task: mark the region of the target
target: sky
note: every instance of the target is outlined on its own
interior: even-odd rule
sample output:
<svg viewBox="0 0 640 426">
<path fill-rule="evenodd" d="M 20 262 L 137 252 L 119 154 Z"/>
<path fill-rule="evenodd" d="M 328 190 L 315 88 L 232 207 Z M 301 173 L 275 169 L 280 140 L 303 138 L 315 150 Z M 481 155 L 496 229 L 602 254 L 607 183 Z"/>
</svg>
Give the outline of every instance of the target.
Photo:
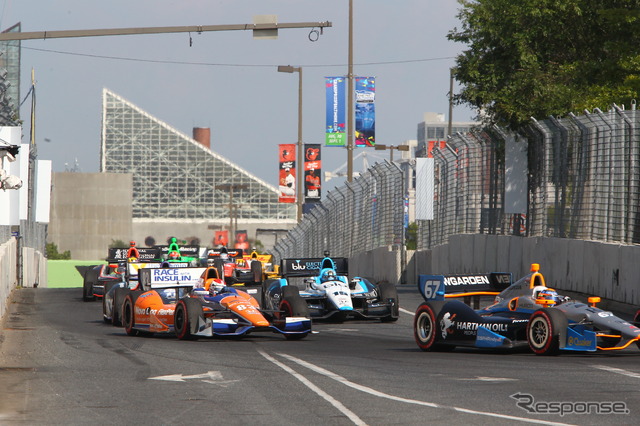
<svg viewBox="0 0 640 426">
<path fill-rule="evenodd" d="M 325 108 L 324 77 L 348 74 L 348 0 L 96 0 L 0 0 L 0 28 L 4 30 L 20 22 L 24 32 L 141 27 L 251 24 L 255 15 L 276 15 L 279 23 L 331 21 L 316 41 L 310 41 L 310 28 L 280 30 L 276 40 L 255 40 L 251 31 L 236 31 L 73 38 L 22 41 L 21 74 L 21 99 L 30 89 L 32 69 L 36 79 L 36 140 L 38 159 L 51 160 L 54 173 L 77 167 L 82 172 L 99 172 L 102 90 L 108 89 L 185 134 L 191 135 L 194 127 L 211 128 L 211 149 L 268 183 L 277 186 L 278 144 L 298 142 L 298 74 L 277 73 L 278 64 L 303 68 L 303 142 L 324 144 Z M 417 127 L 426 112 L 448 113 L 449 70 L 465 46 L 446 40 L 446 34 L 460 24 L 456 17 L 459 6 L 456 0 L 353 0 L 353 23 L 354 75 L 376 77 L 376 143 L 396 146 L 417 137 Z M 347 153 L 346 148 L 322 147 L 323 171 L 346 171 Z M 19 111 L 24 122 L 24 143 L 29 142 L 31 102 L 28 98 Z M 355 158 L 365 149 L 370 164 L 387 157 L 389 152 L 360 147 L 353 152 Z M 471 121 L 476 114 L 465 106 L 454 107 L 453 121 Z M 325 190 L 345 182 L 344 176 L 325 183 Z M 362 157 L 354 159 L 354 172 L 362 170 Z"/>
</svg>

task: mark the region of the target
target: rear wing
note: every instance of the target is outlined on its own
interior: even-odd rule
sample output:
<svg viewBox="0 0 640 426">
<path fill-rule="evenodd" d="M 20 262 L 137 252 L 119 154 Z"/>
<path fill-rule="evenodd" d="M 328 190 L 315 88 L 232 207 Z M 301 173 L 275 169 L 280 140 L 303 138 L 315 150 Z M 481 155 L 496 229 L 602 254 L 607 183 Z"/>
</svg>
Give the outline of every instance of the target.
<svg viewBox="0 0 640 426">
<path fill-rule="evenodd" d="M 137 248 L 139 255 L 137 261 L 142 262 L 149 262 L 154 260 L 158 258 L 158 249 L 155 247 L 140 247 Z M 113 262 L 126 261 L 128 260 L 127 255 L 130 248 L 109 248 L 108 253 L 107 262 Z"/>
<path fill-rule="evenodd" d="M 282 259 L 280 270 L 282 277 L 304 277 L 317 276 L 322 269 L 331 268 L 335 270 L 337 275 L 348 275 L 348 258 L 302 258 Z"/>
<path fill-rule="evenodd" d="M 419 275 L 418 288 L 424 299 L 428 301 L 439 300 L 443 300 L 447 297 L 458 297 L 488 295 L 496 295 L 503 290 L 510 286 L 512 282 L 512 274 L 503 272 L 494 272 L 486 274 L 444 275 Z"/>
<path fill-rule="evenodd" d="M 207 269 L 204 267 L 189 267 L 185 268 L 143 268 L 138 271 L 139 276 L 139 280 L 145 290 L 174 287 L 193 287 L 197 285 L 202 274 Z"/>
<path fill-rule="evenodd" d="M 243 250 L 241 249 L 214 248 L 211 248 L 206 250 L 206 259 L 212 259 L 219 258 L 222 253 L 227 253 L 230 258 L 243 258 Z"/>
<path fill-rule="evenodd" d="M 196 245 L 185 245 L 179 247 L 179 252 L 182 257 L 199 257 L 200 253 L 200 247 Z M 154 247 L 158 251 L 156 259 L 162 258 L 169 254 L 169 245 L 159 245 Z"/>
</svg>

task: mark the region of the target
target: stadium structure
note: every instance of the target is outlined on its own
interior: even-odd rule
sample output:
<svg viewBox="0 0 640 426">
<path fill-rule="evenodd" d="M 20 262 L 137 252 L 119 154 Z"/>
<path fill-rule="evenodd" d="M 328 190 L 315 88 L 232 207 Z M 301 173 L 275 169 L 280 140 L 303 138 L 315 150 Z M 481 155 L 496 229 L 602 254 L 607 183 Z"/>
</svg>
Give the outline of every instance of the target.
<svg viewBox="0 0 640 426">
<path fill-rule="evenodd" d="M 267 183 L 209 149 L 208 131 L 203 141 L 194 128 L 194 138 L 190 137 L 151 115 L 108 89 L 103 89 L 103 99 L 100 171 L 110 173 L 131 173 L 133 189 L 132 210 L 134 236 L 142 241 L 150 235 L 159 241 L 178 232 L 195 236 L 203 240 L 202 244 L 208 243 L 213 235 L 211 229 L 247 229 L 250 238 L 254 238 L 256 230 L 262 228 L 292 228 L 296 222 L 296 204 L 278 203 L 278 189 Z"/>
</svg>

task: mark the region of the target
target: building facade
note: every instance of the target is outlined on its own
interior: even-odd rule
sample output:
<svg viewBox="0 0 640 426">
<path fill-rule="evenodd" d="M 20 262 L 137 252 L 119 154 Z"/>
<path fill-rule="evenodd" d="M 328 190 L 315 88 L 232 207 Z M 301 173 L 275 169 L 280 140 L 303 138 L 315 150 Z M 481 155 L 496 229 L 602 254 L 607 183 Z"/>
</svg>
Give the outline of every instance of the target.
<svg viewBox="0 0 640 426">
<path fill-rule="evenodd" d="M 247 231 L 250 239 L 255 239 L 257 229 L 290 228 L 296 224 L 296 204 L 278 203 L 278 189 L 267 183 L 209 149 L 208 133 L 201 128 L 194 129 L 194 138 L 182 133 L 111 91 L 103 89 L 102 133 L 100 171 L 108 173 L 131 173 L 133 189 L 132 210 L 134 238 L 143 241 L 151 237 L 158 243 L 164 243 L 165 238 L 172 236 L 184 239 L 195 237 L 199 239 L 201 245 L 210 245 L 214 229 L 229 230 L 229 240 L 233 239 L 234 231 L 241 229 Z M 175 235 L 179 232 L 185 235 Z"/>
</svg>

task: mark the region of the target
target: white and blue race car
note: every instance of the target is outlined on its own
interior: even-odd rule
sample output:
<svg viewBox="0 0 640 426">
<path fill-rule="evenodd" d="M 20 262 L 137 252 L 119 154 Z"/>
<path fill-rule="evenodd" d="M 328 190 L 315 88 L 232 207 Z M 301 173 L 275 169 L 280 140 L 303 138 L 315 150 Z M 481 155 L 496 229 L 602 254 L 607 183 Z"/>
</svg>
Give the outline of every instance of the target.
<svg viewBox="0 0 640 426">
<path fill-rule="evenodd" d="M 362 277 L 348 278 L 348 260 L 344 258 L 310 258 L 282 259 L 280 268 L 281 278 L 266 280 L 263 284 L 263 308 L 268 309 L 276 309 L 285 289 L 294 290 L 306 301 L 312 319 L 322 319 L 334 321 L 342 321 L 348 318 L 373 319 L 379 319 L 384 322 L 397 320 L 399 315 L 399 306 L 397 289 L 393 284 L 386 282 L 375 284 L 369 279 Z"/>
</svg>

